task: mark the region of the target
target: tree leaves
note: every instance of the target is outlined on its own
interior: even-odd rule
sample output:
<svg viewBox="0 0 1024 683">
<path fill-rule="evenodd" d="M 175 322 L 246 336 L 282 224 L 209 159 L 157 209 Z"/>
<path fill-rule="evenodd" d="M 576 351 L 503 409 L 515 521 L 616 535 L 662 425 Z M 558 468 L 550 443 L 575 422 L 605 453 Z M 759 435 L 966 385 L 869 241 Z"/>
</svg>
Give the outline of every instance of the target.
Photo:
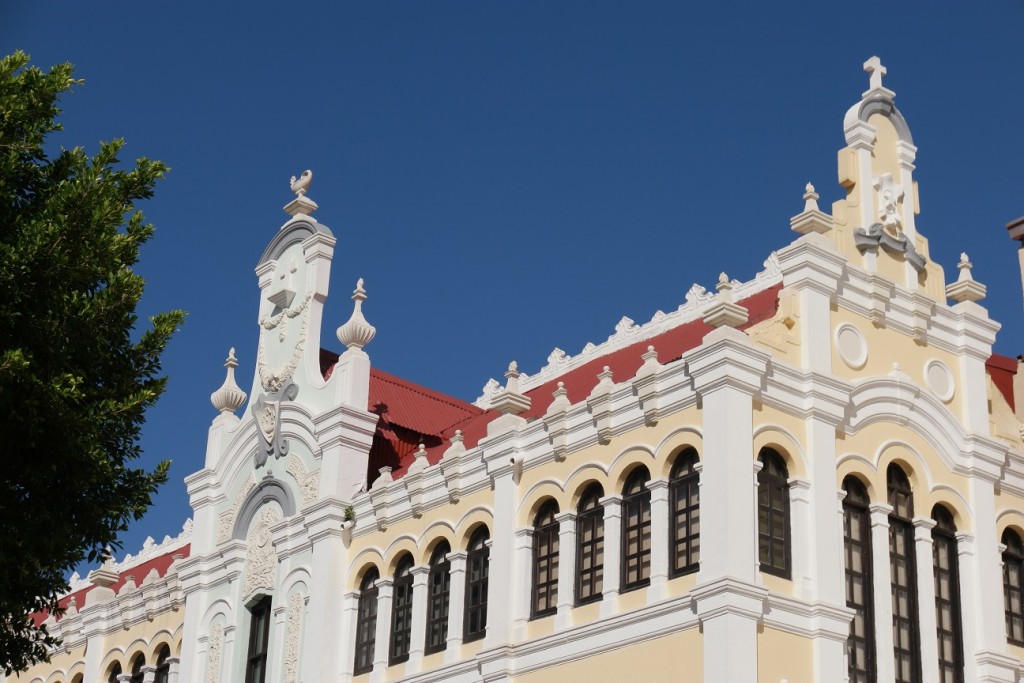
<svg viewBox="0 0 1024 683">
<path fill-rule="evenodd" d="M 29 65 L 29 57 L 19 52 L 0 59 L 0 409 L 6 453 L 0 487 L 0 601 L 0 663 L 8 673 L 45 658 L 54 637 L 25 617 L 30 611 L 57 611 L 56 595 L 67 588 L 63 576 L 86 557 L 97 558 L 108 545 L 117 547 L 117 534 L 147 511 L 156 488 L 166 480 L 169 463 L 160 463 L 152 473 L 131 465 L 140 453 L 138 441 L 146 410 L 163 392 L 167 379 L 161 375 L 160 355 L 185 316 L 180 310 L 158 314 L 135 343 L 136 310 L 145 282 L 132 268 L 154 228 L 135 207 L 136 201 L 152 198 L 154 185 L 169 170 L 161 162 L 142 158 L 126 169 L 118 158 L 124 140 L 105 141 L 91 158 L 82 147 L 63 149 L 51 160 L 43 146 L 49 134 L 60 129 L 58 99 L 78 84 L 70 64 L 56 65 L 46 73 Z"/>
</svg>

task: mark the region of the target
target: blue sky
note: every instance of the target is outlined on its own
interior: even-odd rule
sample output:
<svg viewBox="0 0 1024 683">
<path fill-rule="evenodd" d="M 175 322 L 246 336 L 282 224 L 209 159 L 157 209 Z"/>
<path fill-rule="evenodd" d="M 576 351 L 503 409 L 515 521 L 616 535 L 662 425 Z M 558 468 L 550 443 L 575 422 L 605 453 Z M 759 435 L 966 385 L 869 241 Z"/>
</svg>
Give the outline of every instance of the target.
<svg viewBox="0 0 1024 683">
<path fill-rule="evenodd" d="M 990 296 L 983 302 L 1003 325 L 995 349 L 1010 356 L 1024 352 L 1020 273 L 1004 224 L 1024 213 L 1024 53 L 1021 49 L 1024 4 L 1017 0 L 976 3 L 848 3 L 512 2 L 136 3 L 5 0 L 0 7 L 0 52 L 25 49 L 39 67 L 70 60 L 87 83 L 64 101 L 64 130 L 52 142 L 95 151 L 97 140 L 125 137 L 125 160 L 144 155 L 166 161 L 173 170 L 144 208 L 157 230 L 138 267 L 148 281 L 141 314 L 182 307 L 190 316 L 164 356 L 171 384 L 144 428 L 145 465 L 172 458 L 171 476 L 150 514 L 124 534 L 125 551 L 136 552 L 145 537 L 176 533 L 190 512 L 183 478 L 202 466 L 208 424 L 215 415 L 208 395 L 221 384 L 227 347 L 238 347 L 240 384 L 249 391 L 258 336 L 255 262 L 284 219 L 289 177 L 311 167 L 317 215 L 338 237 L 322 345 L 338 349 L 333 330 L 349 316 L 354 280 L 366 278 L 366 315 L 379 332 L 367 350 L 377 367 L 470 401 L 514 359 L 532 374 L 556 346 L 572 353 L 605 339 L 623 314 L 641 322 L 678 306 L 692 283 L 713 284 L 720 269 L 745 281 L 771 252 L 792 240 L 787 219 L 801 209 L 803 185 L 811 180 L 828 206 L 841 196 L 835 169 L 844 112 L 868 88 L 862 62 L 878 53 L 918 147 L 917 171 L 922 207 L 917 228 L 930 239 L 932 257 L 952 272 L 960 251 L 967 250 Z"/>
</svg>

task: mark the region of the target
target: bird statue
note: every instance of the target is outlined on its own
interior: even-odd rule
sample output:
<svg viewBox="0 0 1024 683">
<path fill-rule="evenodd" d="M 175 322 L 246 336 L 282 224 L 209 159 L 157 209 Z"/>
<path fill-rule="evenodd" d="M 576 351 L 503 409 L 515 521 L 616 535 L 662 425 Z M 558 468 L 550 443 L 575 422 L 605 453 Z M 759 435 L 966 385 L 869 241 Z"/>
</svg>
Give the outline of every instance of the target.
<svg viewBox="0 0 1024 683">
<path fill-rule="evenodd" d="M 297 196 L 301 197 L 305 195 L 313 178 L 313 174 L 311 170 L 305 170 L 298 179 L 293 175 L 290 180 L 290 188 Z"/>
</svg>

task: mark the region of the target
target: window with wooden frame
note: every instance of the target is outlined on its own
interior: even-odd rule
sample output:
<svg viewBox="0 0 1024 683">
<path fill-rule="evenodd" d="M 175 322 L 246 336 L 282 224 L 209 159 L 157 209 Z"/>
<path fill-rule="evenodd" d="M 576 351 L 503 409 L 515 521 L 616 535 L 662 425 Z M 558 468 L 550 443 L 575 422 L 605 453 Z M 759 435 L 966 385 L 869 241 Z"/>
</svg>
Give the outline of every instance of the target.
<svg viewBox="0 0 1024 683">
<path fill-rule="evenodd" d="M 789 493 L 788 471 L 784 460 L 780 454 L 768 447 L 760 449 L 759 457 L 762 467 L 757 476 L 758 482 L 758 536 L 760 571 L 787 579 L 791 577 L 790 501 Z"/>
<path fill-rule="evenodd" d="M 575 596 L 577 605 L 599 600 L 602 594 L 603 585 L 604 535 L 604 509 L 600 502 L 604 494 L 601 485 L 596 483 L 589 486 L 584 492 L 578 504 L 576 525 L 577 559 L 576 587 Z"/>
<path fill-rule="evenodd" d="M 398 564 L 394 576 L 392 598 L 391 633 L 389 651 L 389 666 L 407 661 L 409 656 L 412 626 L 413 577 L 412 572 L 413 560 L 411 555 L 406 554 Z"/>
<path fill-rule="evenodd" d="M 486 527 L 480 527 L 471 537 L 467 554 L 467 561 L 464 624 L 464 643 L 484 638 L 486 632 L 489 562 L 489 549 L 487 545 L 489 533 Z"/>
<path fill-rule="evenodd" d="M 159 651 L 157 656 L 154 683 L 169 683 L 170 663 L 170 647 L 164 644 Z"/>
<path fill-rule="evenodd" d="M 557 606 L 559 551 L 559 524 L 556 519 L 559 509 L 555 500 L 549 500 L 538 511 L 534 520 L 533 543 L 533 588 L 531 612 L 533 619 L 555 613 Z"/>
<path fill-rule="evenodd" d="M 964 683 L 964 664 L 958 557 L 955 522 L 952 513 L 943 505 L 935 505 L 932 511 L 932 518 L 936 524 L 932 531 L 936 619 L 940 683 Z"/>
<path fill-rule="evenodd" d="M 876 683 L 871 530 L 868 493 L 863 484 L 854 476 L 847 476 L 843 482 L 843 488 L 846 492 L 843 505 L 846 606 L 854 611 L 847 643 L 849 683 Z"/>
<path fill-rule="evenodd" d="M 643 587 L 649 584 L 651 563 L 651 526 L 650 493 L 646 486 L 650 476 L 646 467 L 640 466 L 631 473 L 623 489 L 622 512 L 622 575 L 621 588 L 623 592 Z"/>
<path fill-rule="evenodd" d="M 897 464 L 890 464 L 887 471 L 888 503 L 893 509 L 889 517 L 889 546 L 895 679 L 897 683 L 921 683 L 920 641 L 917 596 L 917 582 L 915 552 L 915 536 L 913 524 L 913 493 L 907 476 Z"/>
<path fill-rule="evenodd" d="M 145 655 L 139 654 L 133 660 L 131 671 L 130 683 L 143 683 L 144 673 L 142 670 L 145 665 Z"/>
<path fill-rule="evenodd" d="M 1015 645 L 1024 646 L 1024 542 L 1016 531 L 1007 528 L 1003 533 L 1001 540 L 1006 549 L 1002 552 L 1003 570 L 1004 603 L 1007 640 Z"/>
<path fill-rule="evenodd" d="M 249 609 L 251 614 L 248 652 L 247 654 L 245 683 L 265 683 L 270 632 L 272 600 L 270 596 L 265 596 Z"/>
<path fill-rule="evenodd" d="M 671 511 L 670 536 L 671 559 L 670 576 L 674 577 L 695 572 L 699 569 L 700 549 L 699 474 L 698 468 L 699 456 L 695 449 L 687 448 L 678 455 L 671 471 L 669 491 Z"/>
<path fill-rule="evenodd" d="M 450 599 L 450 562 L 447 558 L 451 551 L 450 546 L 447 541 L 441 540 L 432 552 L 427 583 L 428 597 L 425 653 L 430 654 L 442 651 L 446 648 Z"/>
<path fill-rule="evenodd" d="M 360 584 L 360 589 L 357 608 L 357 616 L 354 669 L 353 673 L 357 675 L 370 672 L 373 668 L 375 648 L 377 614 L 378 604 L 378 591 L 377 582 L 379 578 L 379 572 L 375 567 L 371 567 L 365 573 Z"/>
</svg>

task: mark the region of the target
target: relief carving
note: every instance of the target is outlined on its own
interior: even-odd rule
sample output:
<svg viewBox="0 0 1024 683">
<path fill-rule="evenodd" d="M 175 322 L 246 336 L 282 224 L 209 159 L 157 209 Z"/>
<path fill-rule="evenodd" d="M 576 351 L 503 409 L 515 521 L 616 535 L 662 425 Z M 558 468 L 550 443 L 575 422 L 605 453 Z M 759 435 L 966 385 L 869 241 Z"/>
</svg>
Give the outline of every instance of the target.
<svg viewBox="0 0 1024 683">
<path fill-rule="evenodd" d="M 301 498 L 301 505 L 303 508 L 317 500 L 319 496 L 319 484 L 320 470 L 318 469 L 311 472 L 305 466 L 301 458 L 294 454 L 291 454 L 288 460 L 286 471 L 294 477 L 299 486 Z"/>
<path fill-rule="evenodd" d="M 217 543 L 220 544 L 230 540 L 235 519 L 244 502 L 255 485 L 254 475 L 250 473 L 244 484 L 241 487 L 236 495 L 231 508 L 220 513 L 219 520 L 217 538 Z"/>
<path fill-rule="evenodd" d="M 242 591 L 244 596 L 250 596 L 259 589 L 273 590 L 276 583 L 276 574 L 277 558 L 270 527 L 282 519 L 280 510 L 274 506 L 267 506 L 260 510 L 253 521 L 247 539 L 245 578 Z"/>
<path fill-rule="evenodd" d="M 224 632 L 222 623 L 217 623 L 212 626 L 209 642 L 206 683 L 219 683 L 220 679 L 220 665 L 223 646 L 223 640 Z"/>
<path fill-rule="evenodd" d="M 302 622 L 302 613 L 305 601 L 302 593 L 293 593 L 289 598 L 284 649 L 284 664 L 283 679 L 284 683 L 297 683 Z"/>
</svg>

